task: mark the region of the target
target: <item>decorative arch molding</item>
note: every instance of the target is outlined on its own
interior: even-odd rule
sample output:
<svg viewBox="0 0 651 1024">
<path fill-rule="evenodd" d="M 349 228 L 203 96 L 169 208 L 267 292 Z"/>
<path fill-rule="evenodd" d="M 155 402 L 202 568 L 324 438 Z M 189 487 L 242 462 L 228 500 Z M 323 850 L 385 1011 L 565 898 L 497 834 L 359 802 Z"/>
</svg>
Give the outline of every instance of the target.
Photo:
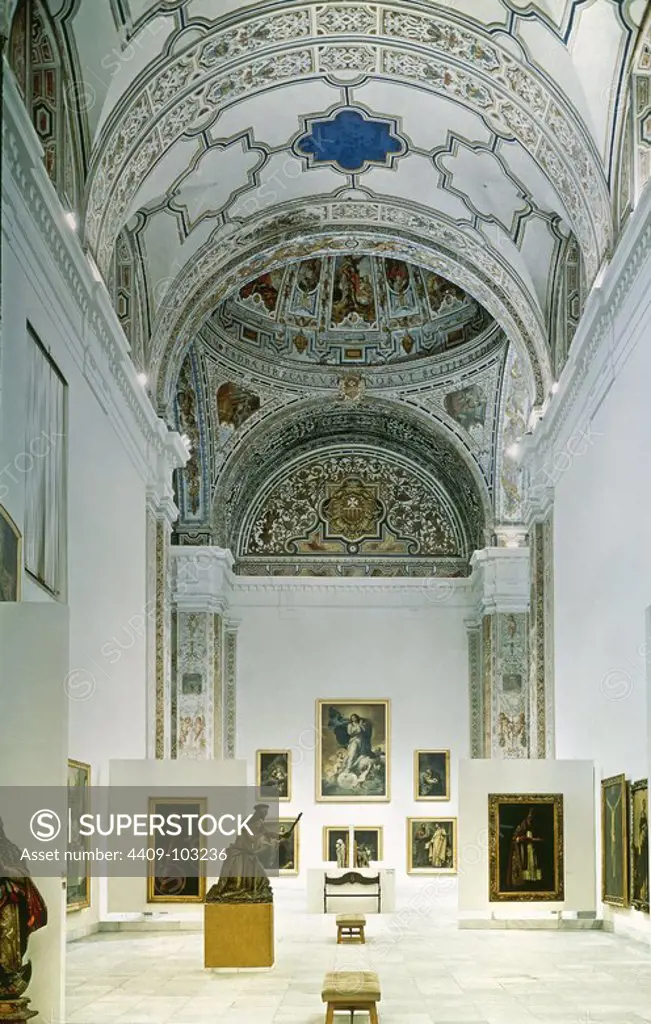
<svg viewBox="0 0 651 1024">
<path fill-rule="evenodd" d="M 518 59 L 497 39 L 460 14 L 420 3 L 346 5 L 345 13 L 333 5 L 311 4 L 229 15 L 208 28 L 202 38 L 176 52 L 172 40 L 160 60 L 138 77 L 106 123 L 90 174 L 86 213 L 86 237 L 102 270 L 108 266 L 115 241 L 139 188 L 174 143 L 190 130 L 208 127 L 223 109 L 242 97 L 276 88 L 284 83 L 322 78 L 344 72 L 405 83 L 445 97 L 474 111 L 502 138 L 516 142 L 533 155 L 558 196 L 583 253 L 588 281 L 592 281 L 612 241 L 612 222 L 609 193 L 600 157 L 587 129 L 568 102 L 545 75 Z"/>
<path fill-rule="evenodd" d="M 485 307 L 520 350 L 531 377 L 536 404 L 542 404 L 553 381 L 545 324 L 536 299 L 508 265 L 471 231 L 463 231 L 446 217 L 391 201 L 318 200 L 308 204 L 289 204 L 275 216 L 263 215 L 253 223 L 228 238 L 214 237 L 202 248 L 190 264 L 171 282 L 154 325 L 150 373 L 161 416 L 168 415 L 182 356 L 220 301 L 245 281 L 291 260 L 351 250 L 391 255 L 435 271 L 466 290 Z"/>
</svg>

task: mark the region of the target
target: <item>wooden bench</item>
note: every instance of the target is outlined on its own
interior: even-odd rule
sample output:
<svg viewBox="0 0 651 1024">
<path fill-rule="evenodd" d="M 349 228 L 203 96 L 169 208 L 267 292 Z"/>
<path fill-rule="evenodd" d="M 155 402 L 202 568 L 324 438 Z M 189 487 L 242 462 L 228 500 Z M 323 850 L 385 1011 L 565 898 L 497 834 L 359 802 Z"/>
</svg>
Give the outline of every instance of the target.
<svg viewBox="0 0 651 1024">
<path fill-rule="evenodd" d="M 369 896 L 377 900 L 378 913 L 381 913 L 381 877 L 379 873 L 375 876 L 367 876 L 355 871 L 349 871 L 340 876 L 324 876 L 324 913 L 328 913 L 328 898 L 335 898 L 339 899 L 348 898 L 357 898 Z M 330 887 L 338 888 L 352 885 L 366 887 L 373 886 L 376 890 L 370 893 L 348 892 L 332 892 Z"/>
<path fill-rule="evenodd" d="M 380 1001 L 381 995 L 378 975 L 374 972 L 364 971 L 336 971 L 325 974 L 322 991 L 322 1001 L 327 1004 L 325 1024 L 334 1024 L 334 1012 L 344 1010 L 350 1012 L 350 1018 L 353 1023 L 355 1010 L 367 1012 L 370 1018 L 370 1024 L 379 1024 L 376 1004 Z"/>
<path fill-rule="evenodd" d="M 363 914 L 338 914 L 336 918 L 337 930 L 337 944 L 349 942 L 354 942 L 365 943 L 365 931 L 366 919 Z"/>
</svg>

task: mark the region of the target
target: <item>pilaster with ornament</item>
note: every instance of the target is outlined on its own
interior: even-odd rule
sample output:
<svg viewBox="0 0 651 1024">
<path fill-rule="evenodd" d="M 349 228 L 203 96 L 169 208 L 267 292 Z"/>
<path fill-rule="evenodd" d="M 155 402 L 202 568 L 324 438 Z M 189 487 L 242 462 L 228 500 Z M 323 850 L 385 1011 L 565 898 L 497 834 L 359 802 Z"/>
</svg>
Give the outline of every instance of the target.
<svg viewBox="0 0 651 1024">
<path fill-rule="evenodd" d="M 224 718 L 225 757 L 234 758 L 236 754 L 237 666 L 237 651 L 239 620 L 229 616 L 225 622 L 224 645 L 224 679 L 225 685 Z"/>
<path fill-rule="evenodd" d="M 554 548 L 553 505 L 554 489 L 539 474 L 537 479 L 529 476 L 526 515 L 529 538 L 531 592 L 530 601 L 530 672 L 529 685 L 532 696 L 532 735 L 535 741 L 533 757 L 552 757 L 554 753 L 554 600 L 553 573 Z"/>
</svg>

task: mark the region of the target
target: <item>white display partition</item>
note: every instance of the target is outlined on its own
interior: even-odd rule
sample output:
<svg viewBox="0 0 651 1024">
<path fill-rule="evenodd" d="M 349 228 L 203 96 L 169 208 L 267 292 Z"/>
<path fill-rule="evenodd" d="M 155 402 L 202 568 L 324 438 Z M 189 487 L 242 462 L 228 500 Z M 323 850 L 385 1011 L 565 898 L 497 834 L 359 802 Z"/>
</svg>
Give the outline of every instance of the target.
<svg viewBox="0 0 651 1024">
<path fill-rule="evenodd" d="M 491 760 L 461 760 L 459 767 L 459 928 L 493 927 L 528 928 L 542 927 L 600 927 L 596 919 L 596 865 L 595 766 L 592 761 L 566 760 Z M 488 794 L 563 794 L 564 842 L 564 900 L 560 902 L 489 902 Z"/>
<path fill-rule="evenodd" d="M 54 602 L 0 603 L 0 693 L 2 697 L 2 710 L 0 714 L 0 783 L 4 786 L 65 786 L 67 782 L 68 699 L 65 686 L 69 671 L 69 614 L 67 606 Z M 27 954 L 33 965 L 33 976 L 25 995 L 31 1000 L 30 1008 L 38 1011 L 40 1021 L 64 1020 L 63 1006 L 65 977 L 65 888 L 61 877 L 41 878 L 33 871 L 33 879 L 47 905 L 48 924 L 30 936 Z"/>
<path fill-rule="evenodd" d="M 307 870 L 307 913 L 324 913 L 324 883 L 326 875 L 331 878 L 339 878 L 347 874 L 353 873 L 366 877 L 380 877 L 381 897 L 381 913 L 393 913 L 395 909 L 395 869 L 380 866 L 365 868 L 338 868 L 333 865 L 326 864 Z M 369 891 L 365 892 L 363 887 L 358 884 L 343 884 L 339 887 L 331 889 L 328 898 L 328 913 L 378 913 L 377 888 L 369 886 Z"/>
<path fill-rule="evenodd" d="M 208 796 L 211 789 L 217 787 L 245 787 L 247 783 L 247 766 L 244 760 L 200 760 L 186 759 L 176 760 L 131 759 L 109 761 L 109 786 L 114 787 L 137 787 L 154 791 L 166 788 L 173 789 L 183 787 L 196 791 L 197 797 Z M 162 925 L 166 920 L 172 925 L 185 921 L 201 924 L 203 920 L 203 904 L 147 903 L 147 877 L 121 877 L 102 880 L 107 901 L 106 912 L 102 914 L 102 919 L 123 927 Z M 207 876 L 207 889 L 217 880 L 219 869 L 215 877 Z"/>
</svg>

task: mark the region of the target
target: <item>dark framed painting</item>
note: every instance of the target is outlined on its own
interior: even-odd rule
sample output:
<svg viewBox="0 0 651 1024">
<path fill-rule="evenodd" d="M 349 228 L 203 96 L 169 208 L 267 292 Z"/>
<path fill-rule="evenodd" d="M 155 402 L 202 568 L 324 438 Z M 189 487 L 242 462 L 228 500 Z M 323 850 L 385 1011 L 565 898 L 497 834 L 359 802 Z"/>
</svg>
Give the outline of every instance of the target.
<svg viewBox="0 0 651 1024">
<path fill-rule="evenodd" d="M 350 826 L 323 826 L 323 858 L 325 862 L 334 864 L 340 867 L 351 867 L 351 857 Z"/>
<path fill-rule="evenodd" d="M 22 545 L 21 534 L 16 524 L 4 507 L 0 504 L 0 602 L 16 602 L 20 600 L 21 594 Z"/>
<path fill-rule="evenodd" d="M 450 750 L 416 750 L 414 754 L 414 800 L 423 801 L 450 800 Z"/>
<path fill-rule="evenodd" d="M 90 780 L 91 770 L 90 765 L 74 760 L 68 760 L 67 781 L 68 793 L 69 833 L 68 849 L 71 854 L 67 864 L 66 905 L 68 912 L 80 911 L 91 906 L 91 889 L 90 862 L 86 856 L 90 848 L 90 837 L 81 836 L 79 832 L 80 818 L 82 814 L 89 812 Z M 75 855 L 81 855 L 79 859 L 75 859 Z"/>
<path fill-rule="evenodd" d="M 372 863 L 381 861 L 383 856 L 383 830 L 381 826 L 353 827 L 352 837 L 353 841 L 352 846 L 353 851 L 352 866 L 356 868 L 367 868 Z"/>
<path fill-rule="evenodd" d="M 491 794 L 489 798 L 489 901 L 562 901 L 564 897 L 564 855 L 563 794 L 513 794 L 499 795 Z"/>
<path fill-rule="evenodd" d="M 628 876 L 628 787 L 625 776 L 623 774 L 602 780 L 601 787 L 601 805 L 602 819 L 601 826 L 602 848 L 602 899 L 604 903 L 616 906 L 625 907 L 629 905 Z"/>
<path fill-rule="evenodd" d="M 390 800 L 390 709 L 388 700 L 317 700 L 316 801 L 343 802 L 377 802 Z"/>
<path fill-rule="evenodd" d="M 164 864 L 157 864 L 156 860 L 148 862 L 147 893 L 147 902 L 199 903 L 204 901 L 206 890 L 205 863 L 198 859 L 192 862 L 192 869 L 188 871 L 188 852 L 195 848 L 199 851 L 206 841 L 197 829 L 189 835 L 185 831 L 179 836 L 156 837 L 150 841 L 150 847 L 164 848 L 166 853 Z M 166 817 L 172 814 L 194 814 L 198 818 L 206 814 L 207 802 L 205 798 L 178 798 L 151 798 L 149 802 L 149 815 L 158 814 Z"/>
<path fill-rule="evenodd" d="M 291 801 L 291 752 L 287 750 L 266 750 L 257 750 L 256 759 L 256 787 L 261 794 L 279 801 Z"/>
<path fill-rule="evenodd" d="M 451 874 L 457 872 L 457 818 L 407 818 L 407 873 L 412 874 Z"/>
<path fill-rule="evenodd" d="M 649 853 L 648 830 L 648 779 L 643 779 L 631 784 L 629 796 L 630 818 L 630 902 L 635 909 L 649 913 Z"/>
<path fill-rule="evenodd" d="M 299 837 L 300 823 L 291 831 L 295 819 L 286 819 L 282 818 L 278 820 L 279 829 L 278 866 L 280 875 L 299 875 L 300 841 Z"/>
</svg>

